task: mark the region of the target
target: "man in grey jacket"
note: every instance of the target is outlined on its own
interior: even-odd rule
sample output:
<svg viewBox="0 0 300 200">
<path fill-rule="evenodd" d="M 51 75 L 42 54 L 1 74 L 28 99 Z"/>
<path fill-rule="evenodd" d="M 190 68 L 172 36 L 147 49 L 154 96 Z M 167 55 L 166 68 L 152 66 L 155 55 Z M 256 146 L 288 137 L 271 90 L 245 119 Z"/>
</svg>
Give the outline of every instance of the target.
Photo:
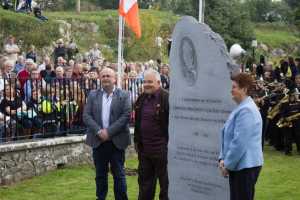
<svg viewBox="0 0 300 200">
<path fill-rule="evenodd" d="M 88 97 L 83 114 L 83 120 L 88 128 L 86 143 L 93 148 L 93 158 L 96 169 L 96 192 L 97 200 L 105 200 L 108 189 L 108 183 L 107 176 L 109 163 L 114 180 L 114 195 L 116 200 L 127 200 L 127 190 L 124 166 L 125 158 L 125 150 L 130 143 L 129 126 L 130 113 L 131 109 L 130 105 L 130 101 L 128 93 L 115 87 L 116 79 L 116 73 L 111 69 L 105 68 L 100 72 L 100 76 L 102 88 L 100 89 L 91 91 Z"/>
</svg>

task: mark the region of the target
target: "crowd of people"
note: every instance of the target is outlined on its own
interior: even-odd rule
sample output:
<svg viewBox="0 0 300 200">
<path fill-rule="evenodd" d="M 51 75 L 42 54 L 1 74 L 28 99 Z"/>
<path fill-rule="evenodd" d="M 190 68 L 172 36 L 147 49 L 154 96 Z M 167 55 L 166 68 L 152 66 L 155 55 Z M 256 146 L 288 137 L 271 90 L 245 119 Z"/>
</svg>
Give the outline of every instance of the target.
<svg viewBox="0 0 300 200">
<path fill-rule="evenodd" d="M 79 127 L 85 128 L 82 119 L 82 113 L 86 100 L 87 96 L 92 89 L 100 88 L 101 83 L 99 79 L 99 73 L 102 68 L 107 67 L 117 70 L 117 63 L 111 63 L 104 59 L 98 44 L 96 44 L 86 53 L 80 61 L 75 59 L 78 49 L 76 43 L 72 40 L 66 45 L 62 39 L 57 40 L 52 55 L 46 55 L 42 57 L 32 44 L 25 53 L 16 43 L 14 36 L 9 36 L 3 48 L 3 54 L 0 54 L 0 65 L 1 69 L 0 86 L 1 98 L 0 105 L 1 133 L 0 137 L 2 142 L 17 139 L 17 138 L 24 139 L 35 137 L 42 137 L 56 135 L 63 135 Z M 129 91 L 132 106 L 143 89 L 143 74 L 146 69 L 151 68 L 161 71 L 162 82 L 164 88 L 168 89 L 169 85 L 168 65 L 150 60 L 144 63 L 128 63 L 124 64 L 124 72 L 122 76 L 122 87 Z M 134 112 L 132 112 L 132 121 L 134 118 Z"/>
</svg>

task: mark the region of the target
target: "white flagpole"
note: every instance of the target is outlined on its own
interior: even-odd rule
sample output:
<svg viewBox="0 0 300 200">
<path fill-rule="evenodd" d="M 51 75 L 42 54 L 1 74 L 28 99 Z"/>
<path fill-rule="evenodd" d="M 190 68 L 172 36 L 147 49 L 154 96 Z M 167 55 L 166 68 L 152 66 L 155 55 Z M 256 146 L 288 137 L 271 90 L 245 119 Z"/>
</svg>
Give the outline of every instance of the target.
<svg viewBox="0 0 300 200">
<path fill-rule="evenodd" d="M 204 23 L 204 12 L 205 4 L 205 0 L 199 0 L 199 21 L 200 23 Z"/>
<path fill-rule="evenodd" d="M 117 80 L 117 84 L 118 88 L 122 88 L 122 79 L 123 71 L 122 67 L 123 63 L 123 45 L 123 34 L 124 24 L 124 20 L 122 16 L 120 14 L 119 16 L 119 29 L 118 46 L 118 70 L 117 74 L 118 74 Z"/>
</svg>

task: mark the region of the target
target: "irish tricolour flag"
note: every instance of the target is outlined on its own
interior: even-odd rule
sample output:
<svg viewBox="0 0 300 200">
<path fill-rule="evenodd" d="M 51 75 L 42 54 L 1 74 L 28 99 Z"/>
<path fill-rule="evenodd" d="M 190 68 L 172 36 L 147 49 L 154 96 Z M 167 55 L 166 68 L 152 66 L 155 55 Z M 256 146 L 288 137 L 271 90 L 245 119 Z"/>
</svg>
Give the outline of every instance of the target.
<svg viewBox="0 0 300 200">
<path fill-rule="evenodd" d="M 141 29 L 139 17 L 139 12 L 137 0 L 120 0 L 119 10 L 119 14 L 125 18 L 125 20 L 126 24 L 130 27 L 135 34 L 136 34 L 137 38 L 140 38 L 141 36 Z"/>
</svg>

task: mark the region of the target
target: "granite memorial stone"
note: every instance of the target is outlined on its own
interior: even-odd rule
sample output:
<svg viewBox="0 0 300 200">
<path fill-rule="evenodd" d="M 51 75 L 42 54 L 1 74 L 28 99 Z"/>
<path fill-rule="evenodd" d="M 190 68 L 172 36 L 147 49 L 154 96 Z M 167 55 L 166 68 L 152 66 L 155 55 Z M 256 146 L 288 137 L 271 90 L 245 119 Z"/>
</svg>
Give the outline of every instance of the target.
<svg viewBox="0 0 300 200">
<path fill-rule="evenodd" d="M 230 95 L 231 83 L 230 76 L 236 69 L 233 64 L 223 40 L 220 36 L 212 31 L 207 25 L 199 23 L 192 17 L 183 17 L 176 25 L 172 37 L 172 45 L 170 55 L 171 76 L 170 99 L 169 137 L 168 154 L 169 186 L 169 196 L 170 200 L 229 200 L 229 187 L 228 180 L 221 176 L 218 167 L 218 160 L 220 136 L 220 131 L 223 125 L 235 105 Z"/>
</svg>

